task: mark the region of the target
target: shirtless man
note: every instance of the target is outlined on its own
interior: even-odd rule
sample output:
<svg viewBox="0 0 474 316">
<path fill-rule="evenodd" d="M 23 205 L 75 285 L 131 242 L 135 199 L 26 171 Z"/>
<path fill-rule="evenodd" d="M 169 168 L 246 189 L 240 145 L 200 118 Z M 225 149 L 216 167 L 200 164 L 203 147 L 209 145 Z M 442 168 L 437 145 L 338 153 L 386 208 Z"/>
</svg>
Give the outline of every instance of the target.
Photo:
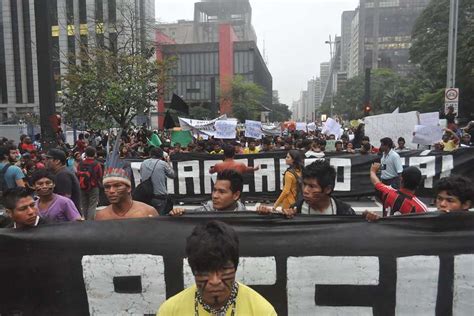
<svg viewBox="0 0 474 316">
<path fill-rule="evenodd" d="M 97 212 L 95 220 L 108 220 L 130 218 L 135 218 L 154 217 L 159 216 L 158 212 L 152 207 L 144 203 L 132 200 L 131 191 L 131 182 L 130 177 L 124 169 L 120 168 L 108 168 L 105 173 L 103 179 L 103 183 L 105 194 L 111 204 L 104 209 Z"/>
</svg>

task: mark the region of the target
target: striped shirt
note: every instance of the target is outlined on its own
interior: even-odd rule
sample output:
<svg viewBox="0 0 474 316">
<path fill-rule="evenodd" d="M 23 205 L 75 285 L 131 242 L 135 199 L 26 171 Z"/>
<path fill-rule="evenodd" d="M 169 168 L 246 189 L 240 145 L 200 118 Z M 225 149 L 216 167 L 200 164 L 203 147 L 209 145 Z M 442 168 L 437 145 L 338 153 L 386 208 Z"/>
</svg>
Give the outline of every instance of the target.
<svg viewBox="0 0 474 316">
<path fill-rule="evenodd" d="M 412 193 L 406 189 L 401 189 L 397 190 L 380 182 L 376 184 L 375 189 L 380 192 L 382 196 L 383 206 L 383 217 L 403 214 L 418 213 L 423 213 L 428 212 L 427 206 L 421 201 Z"/>
</svg>

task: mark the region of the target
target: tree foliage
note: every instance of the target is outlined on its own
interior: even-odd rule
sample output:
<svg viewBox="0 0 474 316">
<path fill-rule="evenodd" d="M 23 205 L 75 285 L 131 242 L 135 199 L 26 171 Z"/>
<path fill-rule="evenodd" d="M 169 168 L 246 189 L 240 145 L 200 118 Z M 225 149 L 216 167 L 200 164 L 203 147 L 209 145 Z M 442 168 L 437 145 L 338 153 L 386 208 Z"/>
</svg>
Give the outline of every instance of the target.
<svg viewBox="0 0 474 316">
<path fill-rule="evenodd" d="M 265 93 L 264 89 L 255 83 L 247 81 L 241 76 L 235 76 L 231 83 L 231 90 L 227 93 L 221 91 L 221 96 L 228 99 L 232 100 L 233 116 L 242 122 L 247 119 L 254 120 L 258 120 L 260 113 L 262 110 L 262 106 Z"/>
<path fill-rule="evenodd" d="M 168 74 L 174 64 L 173 60 L 166 60 L 160 61 L 150 60 L 140 54 L 134 55 L 112 52 L 106 49 L 96 49 L 93 53 L 93 57 L 78 65 L 69 65 L 68 72 L 64 77 L 63 92 L 63 111 L 67 121 L 82 120 L 91 128 L 103 128 L 117 126 L 124 128 L 128 127 L 136 116 L 140 114 L 147 114 L 164 91 L 165 83 L 169 81 Z"/>
<path fill-rule="evenodd" d="M 215 118 L 210 116 L 212 116 L 212 111 L 202 105 L 198 105 L 196 106 L 190 107 L 189 114 L 190 118 L 194 119 L 203 120 L 211 119 Z"/>
<path fill-rule="evenodd" d="M 450 0 L 438 0 L 432 1 L 419 17 L 414 27 L 412 36 L 413 42 L 410 52 L 411 61 L 419 65 L 421 77 L 430 83 L 432 89 L 427 89 L 420 97 L 419 102 L 425 106 L 436 103 L 439 109 L 443 107 L 443 92 L 446 85 L 447 62 L 448 52 L 449 12 Z M 456 80 L 456 85 L 460 90 L 460 106 L 466 110 L 465 114 L 470 114 L 467 112 L 474 112 L 472 104 L 474 100 L 474 0 L 461 0 L 459 4 L 457 55 Z"/>
</svg>

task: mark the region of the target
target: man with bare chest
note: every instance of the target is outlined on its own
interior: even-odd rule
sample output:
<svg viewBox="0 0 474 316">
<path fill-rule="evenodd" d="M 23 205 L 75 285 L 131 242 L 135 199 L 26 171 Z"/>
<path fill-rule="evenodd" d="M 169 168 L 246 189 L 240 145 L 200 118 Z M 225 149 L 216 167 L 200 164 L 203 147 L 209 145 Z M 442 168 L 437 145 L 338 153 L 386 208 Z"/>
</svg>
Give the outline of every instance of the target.
<svg viewBox="0 0 474 316">
<path fill-rule="evenodd" d="M 95 220 L 108 220 L 130 218 L 135 218 L 154 217 L 159 215 L 155 208 L 141 202 L 133 200 L 131 194 L 131 184 L 130 177 L 124 169 L 120 168 L 108 168 L 105 173 L 103 179 L 103 183 L 105 194 L 110 203 L 106 208 L 97 212 Z"/>
</svg>

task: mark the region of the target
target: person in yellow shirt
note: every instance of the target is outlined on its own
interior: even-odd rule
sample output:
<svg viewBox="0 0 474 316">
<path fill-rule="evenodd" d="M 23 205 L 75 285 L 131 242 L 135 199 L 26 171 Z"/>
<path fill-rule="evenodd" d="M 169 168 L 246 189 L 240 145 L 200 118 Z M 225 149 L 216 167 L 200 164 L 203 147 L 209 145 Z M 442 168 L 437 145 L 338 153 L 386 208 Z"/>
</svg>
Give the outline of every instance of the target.
<svg viewBox="0 0 474 316">
<path fill-rule="evenodd" d="M 302 154 L 299 150 L 290 150 L 287 154 L 285 161 L 289 167 L 284 174 L 284 184 L 283 189 L 278 199 L 274 204 L 273 208 L 275 209 L 281 206 L 283 210 L 284 209 L 288 209 L 297 202 L 298 196 L 299 191 L 301 191 L 302 181 L 302 171 L 304 166 L 304 162 Z"/>
<path fill-rule="evenodd" d="M 255 154 L 260 152 L 259 148 L 257 147 L 256 146 L 256 141 L 255 139 L 251 139 L 249 140 L 248 141 L 248 147 L 244 149 L 243 153 L 246 154 Z"/>
<path fill-rule="evenodd" d="M 239 260 L 239 240 L 235 231 L 225 223 L 218 221 L 211 221 L 206 224 L 198 225 L 187 239 L 186 246 L 186 253 L 196 284 L 171 297 L 160 306 L 156 316 L 216 315 L 236 316 L 240 315 L 249 316 L 273 316 L 277 315 L 272 305 L 258 293 L 246 285 L 235 281 L 236 272 Z"/>
<path fill-rule="evenodd" d="M 456 134 L 456 133 L 451 130 L 447 128 L 445 128 L 445 133 L 442 138 L 442 141 L 439 143 L 443 146 L 443 151 L 449 151 L 447 152 L 453 151 L 458 148 L 459 144 L 459 138 Z"/>
</svg>

